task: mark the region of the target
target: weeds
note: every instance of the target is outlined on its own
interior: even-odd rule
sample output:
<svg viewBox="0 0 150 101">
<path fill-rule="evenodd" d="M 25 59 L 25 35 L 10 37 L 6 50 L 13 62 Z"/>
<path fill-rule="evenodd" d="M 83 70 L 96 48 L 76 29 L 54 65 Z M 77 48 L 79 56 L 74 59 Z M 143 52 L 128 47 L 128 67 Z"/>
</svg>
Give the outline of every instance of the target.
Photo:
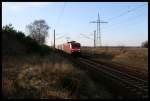
<svg viewBox="0 0 150 101">
<path fill-rule="evenodd" d="M 14 62 L 9 61 L 12 59 L 5 58 L 3 64 L 4 65 L 3 68 L 4 69 L 3 74 L 3 97 L 6 98 L 15 98 L 19 99 L 26 98 L 31 98 L 35 99 L 42 98 L 77 98 L 77 90 L 79 85 L 80 87 L 80 76 L 78 76 L 79 73 L 68 60 L 64 58 L 59 56 L 60 55 L 55 55 L 55 58 L 51 59 L 52 56 L 47 56 L 42 58 L 32 55 L 34 56 L 31 56 L 20 59 L 19 64 L 19 68 L 18 68 L 16 64 L 18 63 L 17 58 L 16 56 L 13 61 Z M 10 77 L 10 73 L 15 73 L 15 75 L 11 75 L 15 77 L 13 81 L 12 78 L 8 78 Z M 16 68 L 17 68 L 19 69 L 15 69 Z M 6 79 L 7 77 L 7 81 Z"/>
</svg>

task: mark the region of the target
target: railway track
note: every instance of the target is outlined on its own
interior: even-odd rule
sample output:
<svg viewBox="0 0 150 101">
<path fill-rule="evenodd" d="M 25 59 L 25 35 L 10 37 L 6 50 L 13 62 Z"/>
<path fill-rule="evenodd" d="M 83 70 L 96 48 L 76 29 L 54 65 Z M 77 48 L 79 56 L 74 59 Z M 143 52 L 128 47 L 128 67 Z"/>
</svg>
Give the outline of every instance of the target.
<svg viewBox="0 0 150 101">
<path fill-rule="evenodd" d="M 121 89 L 123 93 L 125 90 L 125 94 L 121 95 L 124 98 L 142 98 L 147 99 L 148 97 L 148 81 L 143 80 L 136 77 L 119 71 L 115 69 L 109 67 L 92 61 L 88 59 L 81 57 L 76 58 L 78 59 L 80 63 L 86 65 L 87 69 L 89 69 L 91 71 L 93 70 L 99 72 L 101 74 L 105 75 L 106 79 L 113 81 L 117 84 L 119 84 L 119 86 L 121 86 Z"/>
<path fill-rule="evenodd" d="M 148 74 L 148 71 L 146 70 L 140 70 L 140 73 L 139 70 L 135 69 L 137 68 L 129 65 L 122 64 L 117 62 L 113 62 L 113 64 L 111 61 L 111 63 L 103 61 L 99 61 L 95 59 L 90 59 L 93 58 L 89 55 L 83 55 L 83 53 L 81 57 L 89 59 L 93 61 L 98 62 L 101 64 L 105 64 L 104 65 L 106 64 L 107 66 L 111 65 L 110 66 L 115 68 L 119 70 L 120 71 L 122 71 L 128 73 L 130 75 L 131 75 L 135 76 L 144 80 L 147 80 L 148 78 L 148 76 L 144 74 Z M 123 68 L 121 67 L 124 66 Z"/>
</svg>

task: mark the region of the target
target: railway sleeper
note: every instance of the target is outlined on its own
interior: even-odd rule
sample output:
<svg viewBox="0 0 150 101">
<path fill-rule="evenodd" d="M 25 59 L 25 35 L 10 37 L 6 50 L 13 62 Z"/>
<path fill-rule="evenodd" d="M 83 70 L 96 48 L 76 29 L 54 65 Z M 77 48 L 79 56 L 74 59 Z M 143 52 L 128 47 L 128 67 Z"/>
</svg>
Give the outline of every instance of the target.
<svg viewBox="0 0 150 101">
<path fill-rule="evenodd" d="M 97 75 L 95 76 L 97 79 L 98 81 L 98 77 L 99 75 L 102 79 L 102 77 L 106 80 L 104 80 L 106 83 L 107 84 L 116 92 L 117 92 L 119 96 L 123 96 L 125 98 L 142 98 L 143 92 L 139 91 L 141 92 L 138 93 L 133 92 L 135 93 L 132 92 L 137 90 L 135 89 L 131 92 L 130 88 L 131 89 L 133 89 L 134 85 L 132 87 L 131 85 L 129 86 L 123 82 L 117 82 L 121 79 L 124 79 L 122 78 L 116 79 L 116 76 L 111 76 L 115 74 L 113 73 L 114 74 L 110 73 L 111 71 L 108 72 L 108 71 L 102 69 L 102 72 L 101 70 L 99 67 L 98 71 L 96 68 L 95 70 L 95 64 L 93 63 L 89 64 L 89 62 L 86 63 L 82 61 L 81 63 L 87 65 L 85 66 L 89 68 L 87 69 L 90 69 L 90 72 L 89 73 L 93 76 L 95 75 L 92 75 L 97 73 Z M 129 89 L 123 89 L 121 88 L 126 88 L 125 86 L 129 87 L 127 88 Z M 114 87 L 115 86 L 117 87 L 117 89 Z M 94 68 L 90 68 L 92 67 L 94 67 Z M 100 70 L 101 72 L 100 74 Z M 113 84 L 114 86 L 112 86 Z"/>
</svg>

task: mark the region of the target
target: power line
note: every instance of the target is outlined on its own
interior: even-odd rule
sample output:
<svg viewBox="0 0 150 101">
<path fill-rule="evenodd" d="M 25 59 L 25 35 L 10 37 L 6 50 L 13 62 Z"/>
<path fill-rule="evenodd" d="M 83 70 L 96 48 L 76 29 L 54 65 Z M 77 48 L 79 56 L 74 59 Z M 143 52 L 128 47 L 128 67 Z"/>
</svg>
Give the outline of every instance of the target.
<svg viewBox="0 0 150 101">
<path fill-rule="evenodd" d="M 54 50 L 55 48 L 55 28 L 54 30 Z"/>
<path fill-rule="evenodd" d="M 95 40 L 89 37 L 84 34 L 79 34 L 81 35 L 85 38 L 92 40 Z"/>
<path fill-rule="evenodd" d="M 142 13 L 137 15 L 136 15 L 128 18 L 122 21 L 126 22 L 125 23 L 129 21 L 131 20 L 129 19 L 135 19 L 142 15 L 145 15 Z M 119 23 L 115 24 L 115 25 L 122 24 L 120 22 Z M 114 24 L 112 25 L 114 26 Z"/>
<path fill-rule="evenodd" d="M 55 25 L 57 25 L 59 24 L 60 20 L 60 19 L 62 16 L 64 12 L 65 8 L 66 2 L 64 2 L 64 5 L 60 14 L 58 17 L 58 19 Z M 55 47 L 55 29 L 54 31 L 54 49 Z M 59 37 L 59 39 L 61 38 L 63 37 Z M 55 26 L 55 27 L 56 27 L 57 26 Z M 57 37 L 57 39 L 58 39 L 58 38 Z"/>
<path fill-rule="evenodd" d="M 123 13 L 119 14 L 118 16 L 114 16 L 114 17 L 107 19 L 110 21 L 111 21 L 122 16 L 126 15 L 126 14 L 136 10 L 144 6 L 145 5 L 147 4 L 142 4 L 144 5 L 139 5 L 139 6 L 132 9 L 128 10 Z"/>
<path fill-rule="evenodd" d="M 66 4 L 66 2 L 64 2 L 64 4 L 60 14 L 58 17 L 58 19 L 56 23 L 56 25 L 59 24 L 61 18 L 64 12 Z"/>
<path fill-rule="evenodd" d="M 58 37 L 59 37 L 66 34 L 67 33 L 57 33 L 55 34 L 57 38 Z"/>
<path fill-rule="evenodd" d="M 141 14 L 134 17 L 132 17 L 132 19 L 128 18 L 127 21 L 125 21 L 125 25 L 127 22 L 129 22 L 129 21 L 134 21 L 139 18 L 139 16 L 141 16 L 142 15 L 143 16 L 143 14 Z M 109 31 L 112 31 L 112 28 L 114 30 L 114 29 L 118 29 L 118 25 L 122 25 L 123 23 L 114 24 L 117 25 L 117 27 L 114 27 L 114 26 L 113 27 L 107 29 L 107 31 L 104 31 L 104 32 L 108 32 L 108 29 Z M 133 19 L 134 19 L 134 20 Z M 111 29 L 111 30 L 110 30 Z"/>
<path fill-rule="evenodd" d="M 94 49 L 96 45 L 96 39 L 95 41 L 96 35 L 96 29 L 94 32 L 94 39 L 93 39 L 89 37 L 84 34 L 79 34 L 81 35 L 85 38 L 89 39 L 93 41 L 95 42 L 93 42 L 94 44 Z"/>
<path fill-rule="evenodd" d="M 147 4 L 142 4 L 144 5 L 139 5 L 139 6 L 134 8 L 127 11 L 126 12 L 128 13 L 138 9 L 144 6 L 145 5 Z M 114 27 L 114 25 L 119 25 L 123 23 L 118 22 L 120 23 L 114 24 L 112 24 L 110 25 Z M 122 13 L 121 15 L 120 13 L 120 17 L 124 15 L 126 13 Z M 125 20 L 125 23 L 129 21 L 131 20 L 128 20 L 129 19 L 131 18 L 128 18 L 127 20 L 126 22 Z M 134 17 L 136 19 L 138 17 L 139 17 L 139 15 Z M 118 15 L 118 17 L 119 17 L 119 16 Z M 110 30 L 110 27 L 109 28 Z M 112 29 L 112 28 L 111 27 L 111 29 Z M 108 29 L 107 28 L 107 30 L 108 30 Z"/>
<path fill-rule="evenodd" d="M 65 36 L 67 35 L 65 34 L 61 36 L 56 38 L 57 40 L 60 39 L 61 39 Z"/>
</svg>

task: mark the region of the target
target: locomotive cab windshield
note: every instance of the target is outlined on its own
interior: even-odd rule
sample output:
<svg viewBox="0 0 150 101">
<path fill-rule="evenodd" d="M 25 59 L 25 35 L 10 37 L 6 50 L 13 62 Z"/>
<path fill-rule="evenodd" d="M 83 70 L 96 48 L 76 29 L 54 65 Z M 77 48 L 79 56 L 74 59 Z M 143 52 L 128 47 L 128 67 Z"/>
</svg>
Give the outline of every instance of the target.
<svg viewBox="0 0 150 101">
<path fill-rule="evenodd" d="M 78 43 L 74 43 L 73 45 L 72 43 L 72 48 L 80 48 L 80 44 Z"/>
</svg>

